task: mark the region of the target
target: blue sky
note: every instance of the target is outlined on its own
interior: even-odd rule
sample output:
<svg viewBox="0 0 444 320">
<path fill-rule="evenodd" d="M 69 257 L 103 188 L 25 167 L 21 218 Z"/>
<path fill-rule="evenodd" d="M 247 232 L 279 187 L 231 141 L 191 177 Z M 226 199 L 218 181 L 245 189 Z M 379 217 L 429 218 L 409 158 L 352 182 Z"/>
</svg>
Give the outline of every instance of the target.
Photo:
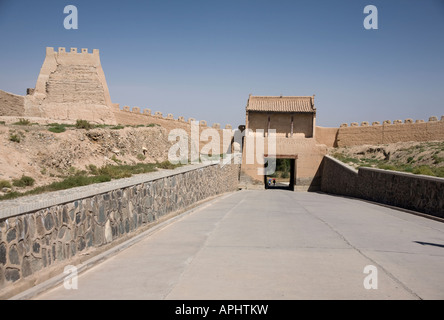
<svg viewBox="0 0 444 320">
<path fill-rule="evenodd" d="M 302 1 L 238 0 L 215 1 L 211 0 L 92 1 L 56 0 L 51 1 L 11 0 L 0 0 L 0 89 L 17 94 L 25 94 L 26 88 L 34 86 L 48 46 L 99 49 L 112 101 L 123 105 L 146 107 L 154 111 L 205 120 L 209 123 L 231 124 L 235 127 L 245 122 L 245 107 L 249 95 L 316 95 L 317 125 L 335 127 L 344 122 L 380 121 L 411 118 L 428 120 L 430 116 L 444 116 L 444 0 L 306 0 Z M 378 30 L 367 30 L 363 27 L 364 7 L 371 4 L 378 8 Z M 75 5 L 78 10 L 78 30 L 67 30 L 62 26 L 65 15 L 63 10 L 66 5 Z"/>
</svg>

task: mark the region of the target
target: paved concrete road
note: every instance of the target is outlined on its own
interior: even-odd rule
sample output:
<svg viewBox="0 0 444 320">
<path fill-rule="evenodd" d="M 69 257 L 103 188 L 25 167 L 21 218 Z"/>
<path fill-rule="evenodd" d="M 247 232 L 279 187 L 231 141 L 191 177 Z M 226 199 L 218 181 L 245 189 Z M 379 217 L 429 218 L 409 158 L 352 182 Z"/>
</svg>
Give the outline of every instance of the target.
<svg viewBox="0 0 444 320">
<path fill-rule="evenodd" d="M 77 290 L 67 290 L 62 286 L 41 295 L 38 299 L 444 299 L 444 223 L 439 222 L 362 201 L 315 193 L 296 193 L 283 190 L 262 191 L 243 191 L 223 196 L 204 208 L 184 217 L 80 275 Z M 377 289 L 366 289 L 363 284 L 366 276 L 377 276 Z M 376 267 L 377 274 L 373 270 L 366 274 L 363 269 L 368 265 Z"/>
</svg>

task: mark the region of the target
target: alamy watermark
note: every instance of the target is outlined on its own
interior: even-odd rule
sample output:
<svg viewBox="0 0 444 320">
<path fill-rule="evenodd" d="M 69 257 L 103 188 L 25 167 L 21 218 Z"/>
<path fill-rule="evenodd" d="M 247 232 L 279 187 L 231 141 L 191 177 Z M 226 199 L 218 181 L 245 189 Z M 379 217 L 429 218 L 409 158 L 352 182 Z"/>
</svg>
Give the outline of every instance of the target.
<svg viewBox="0 0 444 320">
<path fill-rule="evenodd" d="M 65 276 L 63 284 L 65 289 L 68 290 L 77 290 L 78 288 L 78 272 L 77 267 L 76 267 L 72 265 L 69 265 L 64 268 L 64 274 L 68 275 L 66 276 Z"/>
<path fill-rule="evenodd" d="M 370 29 L 378 30 L 378 8 L 374 5 L 366 5 L 364 8 L 363 13 L 368 15 L 364 18 L 363 25 L 366 30 L 372 30 Z M 64 7 L 63 13 L 68 15 L 64 19 L 63 24 L 64 28 L 68 30 L 73 29 L 78 29 L 78 8 L 74 5 L 68 5 Z"/>
<path fill-rule="evenodd" d="M 269 175 L 275 172 L 276 164 L 275 160 L 276 154 L 276 130 L 269 130 L 265 135 L 264 130 L 257 130 L 254 132 L 248 129 L 242 131 L 229 129 L 223 129 L 221 137 L 220 131 L 213 128 L 206 128 L 200 132 L 199 121 L 192 121 L 189 135 L 185 129 L 174 129 L 170 131 L 168 138 L 169 142 L 175 142 L 170 148 L 168 152 L 168 161 L 174 164 L 196 164 L 200 163 L 209 164 L 220 163 L 222 166 L 229 163 L 240 164 L 243 156 L 245 160 L 245 164 L 254 164 L 258 165 L 258 175 Z M 244 149 L 245 155 L 241 156 Z M 201 148 L 201 143 L 205 143 L 202 147 Z"/>
<path fill-rule="evenodd" d="M 78 11 L 76 6 L 72 5 L 67 5 L 66 7 L 65 5 L 63 12 L 64 14 L 68 14 L 64 19 L 63 24 L 65 29 L 69 30 L 70 29 L 78 29 Z"/>
<path fill-rule="evenodd" d="M 364 279 L 363 284 L 365 289 L 369 290 L 372 289 L 378 289 L 378 272 L 377 268 L 373 265 L 366 265 L 363 271 L 364 274 L 368 274 Z"/>
<path fill-rule="evenodd" d="M 372 5 L 368 5 L 364 8 L 363 12 L 368 15 L 364 18 L 363 25 L 366 30 L 377 29 L 378 29 L 378 10 L 376 6 Z"/>
</svg>

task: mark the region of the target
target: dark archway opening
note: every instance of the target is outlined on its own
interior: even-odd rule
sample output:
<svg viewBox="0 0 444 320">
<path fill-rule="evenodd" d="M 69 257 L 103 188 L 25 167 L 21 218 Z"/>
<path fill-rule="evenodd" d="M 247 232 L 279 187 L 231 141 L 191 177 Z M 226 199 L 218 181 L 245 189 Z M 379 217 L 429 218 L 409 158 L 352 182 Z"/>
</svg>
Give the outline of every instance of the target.
<svg viewBox="0 0 444 320">
<path fill-rule="evenodd" d="M 278 155 L 274 157 L 268 157 L 266 154 L 266 159 L 264 179 L 265 189 L 281 189 L 294 191 L 296 182 L 297 170 L 297 166 L 296 164 L 297 160 L 297 156 Z"/>
</svg>

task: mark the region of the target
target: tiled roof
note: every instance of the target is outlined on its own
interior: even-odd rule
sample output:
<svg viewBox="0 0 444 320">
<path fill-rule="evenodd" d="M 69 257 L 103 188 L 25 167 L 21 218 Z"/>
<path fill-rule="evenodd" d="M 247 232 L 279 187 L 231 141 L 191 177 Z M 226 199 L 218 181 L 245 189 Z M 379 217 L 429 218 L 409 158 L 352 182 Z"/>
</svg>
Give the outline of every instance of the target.
<svg viewBox="0 0 444 320">
<path fill-rule="evenodd" d="M 250 96 L 247 105 L 246 110 L 249 111 L 272 112 L 301 112 L 312 113 L 316 112 L 314 105 L 314 96 Z"/>
</svg>

